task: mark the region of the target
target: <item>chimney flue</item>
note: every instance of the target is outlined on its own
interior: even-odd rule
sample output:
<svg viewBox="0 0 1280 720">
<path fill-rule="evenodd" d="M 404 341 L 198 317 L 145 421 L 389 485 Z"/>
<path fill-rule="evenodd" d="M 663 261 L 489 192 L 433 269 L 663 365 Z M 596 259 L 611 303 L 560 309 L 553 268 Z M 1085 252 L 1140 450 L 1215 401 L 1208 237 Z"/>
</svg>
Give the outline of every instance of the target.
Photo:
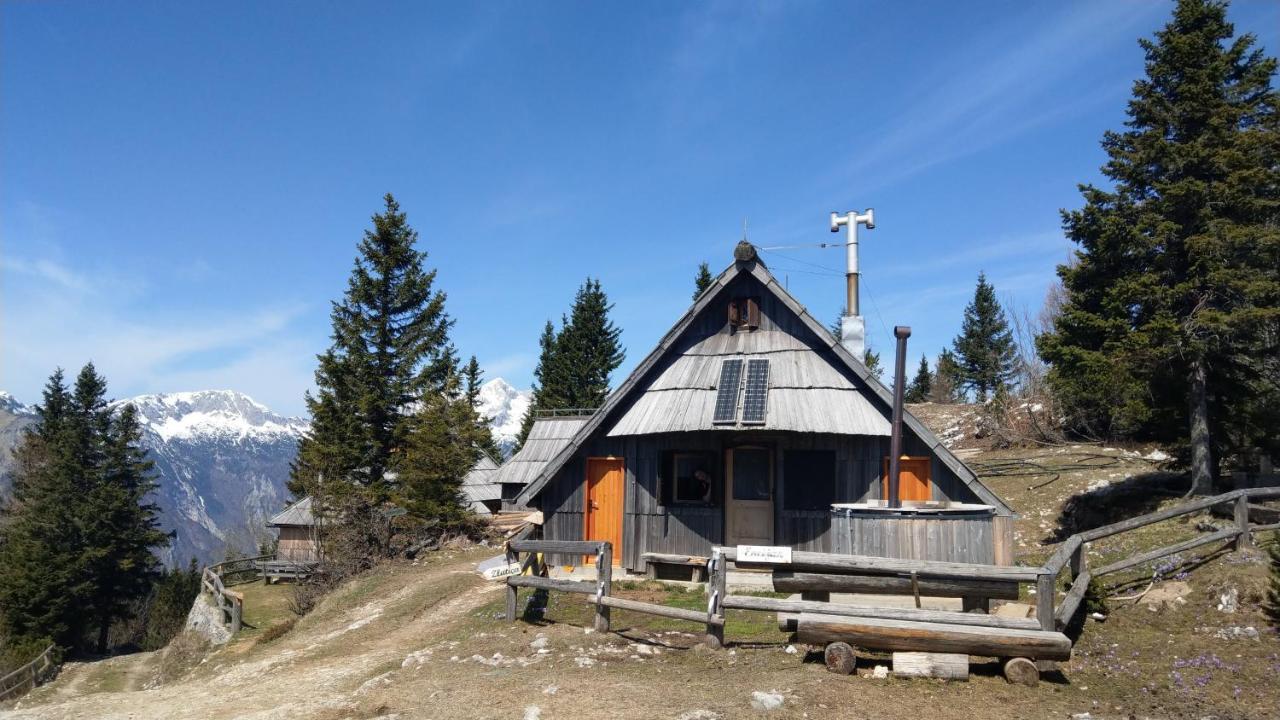
<svg viewBox="0 0 1280 720">
<path fill-rule="evenodd" d="M 893 508 L 901 508 L 900 489 L 900 459 L 902 451 L 902 421 L 904 400 L 907 340 L 911 334 L 910 326 L 895 326 L 894 333 L 896 340 L 895 375 L 893 397 L 888 487 L 888 507 Z"/>
<path fill-rule="evenodd" d="M 865 322 L 860 313 L 859 291 L 858 238 L 858 225 L 865 225 L 868 230 L 874 229 L 874 210 L 869 208 L 863 213 L 851 211 L 842 215 L 832 212 L 830 218 L 830 232 L 837 232 L 844 226 L 847 232 L 846 251 L 847 266 L 846 271 L 846 311 L 841 320 L 841 343 L 861 361 L 865 352 Z"/>
</svg>

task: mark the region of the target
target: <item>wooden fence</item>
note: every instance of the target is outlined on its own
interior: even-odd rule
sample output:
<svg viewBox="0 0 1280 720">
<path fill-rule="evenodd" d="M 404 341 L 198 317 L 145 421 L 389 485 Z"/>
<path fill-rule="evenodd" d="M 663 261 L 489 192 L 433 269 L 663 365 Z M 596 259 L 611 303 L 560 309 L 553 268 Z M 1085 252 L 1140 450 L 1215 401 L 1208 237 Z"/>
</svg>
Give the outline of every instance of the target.
<svg viewBox="0 0 1280 720">
<path fill-rule="evenodd" d="M 1132 568 L 1165 557 L 1215 543 L 1227 543 L 1238 549 L 1253 547 L 1252 534 L 1280 529 L 1280 523 L 1251 525 L 1249 519 L 1250 500 L 1280 497 L 1280 488 L 1252 488 L 1238 490 L 1197 500 L 1162 511 L 1133 518 L 1072 535 L 1060 544 L 1056 551 L 1038 571 L 1037 584 L 1037 617 L 1043 629 L 1062 628 L 1069 624 L 1082 603 L 1091 579 Z M 1146 552 L 1094 569 L 1088 568 L 1088 547 L 1093 542 L 1173 518 L 1205 510 L 1231 502 L 1235 511 L 1233 527 Z M 1058 575 L 1068 567 L 1072 583 L 1062 603 L 1057 603 Z"/>
<path fill-rule="evenodd" d="M 47 648 L 31 661 L 14 671 L 0 678 L 0 703 L 17 697 L 32 689 L 51 676 L 58 666 L 55 661 L 56 645 L 50 644 Z"/>
<path fill-rule="evenodd" d="M 726 608 L 792 614 L 802 642 L 853 638 L 872 648 L 978 654 L 1010 658 L 1021 663 L 1006 667 L 1006 674 L 1032 672 L 1034 659 L 1061 660 L 1070 656 L 1070 642 L 1062 632 L 1078 611 L 1091 578 L 1130 569 L 1167 556 L 1223 541 L 1239 549 L 1252 546 L 1252 534 L 1280 529 L 1280 523 L 1250 525 L 1249 500 L 1280 497 L 1280 488 L 1258 488 L 1233 491 L 1076 534 L 1064 541 L 1042 567 L 1004 566 L 792 551 L 790 564 L 758 566 L 772 571 L 775 591 L 801 593 L 801 600 L 727 594 L 728 563 L 751 567 L 738 559 L 736 547 L 715 547 L 706 564 L 708 605 L 705 612 L 670 607 L 612 597 L 612 545 L 603 541 L 533 541 L 521 535 L 508 543 L 508 559 L 517 563 L 523 552 L 522 574 L 507 578 L 507 617 L 515 621 L 518 587 L 586 594 L 596 606 L 596 630 L 609 630 L 609 609 L 614 607 L 705 624 L 707 646 L 723 647 Z M 1234 503 L 1233 527 L 1138 554 L 1093 570 L 1087 567 L 1088 546 L 1092 542 L 1226 503 Z M 597 572 L 596 582 L 549 579 L 541 553 L 594 555 Z M 1018 599 L 1023 582 L 1036 585 L 1036 618 L 1008 618 L 967 611 L 988 606 L 991 598 Z M 914 595 L 915 608 L 846 605 L 828 602 L 830 592 Z M 965 612 L 922 609 L 920 596 L 962 597 Z M 1058 575 L 1069 566 L 1073 582 L 1060 603 L 1057 598 Z"/>
<path fill-rule="evenodd" d="M 228 626 L 232 635 L 240 630 L 243 622 L 243 594 L 237 591 L 229 590 L 229 586 L 254 581 L 260 578 L 267 579 L 267 569 L 276 557 L 275 553 L 253 557 L 230 560 L 205 567 L 202 573 L 202 588 L 209 594 L 216 607 L 222 612 L 224 624 Z"/>
</svg>

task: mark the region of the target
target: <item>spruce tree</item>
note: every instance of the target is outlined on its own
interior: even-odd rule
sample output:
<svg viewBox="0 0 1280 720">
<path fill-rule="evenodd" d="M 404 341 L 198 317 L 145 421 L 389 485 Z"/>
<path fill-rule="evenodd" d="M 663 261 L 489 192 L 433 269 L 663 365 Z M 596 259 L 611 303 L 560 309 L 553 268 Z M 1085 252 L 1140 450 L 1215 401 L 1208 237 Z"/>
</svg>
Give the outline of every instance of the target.
<svg viewBox="0 0 1280 720">
<path fill-rule="evenodd" d="M 462 373 L 463 395 L 473 414 L 477 443 L 483 453 L 496 460 L 501 458 L 502 454 L 493 435 L 492 428 L 490 424 L 491 418 L 483 416 L 480 410 L 479 396 L 483 378 L 483 373 L 474 354 L 463 368 Z"/>
<path fill-rule="evenodd" d="M 1269 582 L 1263 609 L 1275 628 L 1280 629 L 1280 531 L 1272 534 L 1271 542 L 1268 549 Z"/>
<path fill-rule="evenodd" d="M 695 276 L 695 289 L 692 298 L 695 302 L 709 286 L 715 281 L 709 270 L 709 265 L 706 261 L 699 264 L 697 273 Z"/>
<path fill-rule="evenodd" d="M 864 350 L 863 359 L 864 364 L 873 375 L 879 379 L 883 379 L 883 375 L 884 371 L 880 363 L 880 355 L 876 352 L 868 345 Z"/>
<path fill-rule="evenodd" d="M 960 370 L 954 354 L 948 349 L 944 348 L 940 353 L 930 383 L 930 390 L 926 397 L 928 401 L 941 404 L 951 404 L 961 401 L 960 382 Z"/>
<path fill-rule="evenodd" d="M 905 396 L 906 402 L 919 403 L 928 401 L 932 387 L 932 374 L 926 357 L 923 354 L 916 374 L 910 383 Z"/>
<path fill-rule="evenodd" d="M 534 370 L 535 381 L 532 390 L 532 400 L 522 420 L 521 430 L 514 449 L 517 453 L 524 445 L 539 410 L 553 408 L 564 407 L 563 400 L 558 382 L 560 374 L 557 367 L 557 335 L 554 324 L 548 319 L 539 340 L 539 358 Z"/>
<path fill-rule="evenodd" d="M 88 559 L 87 578 L 91 590 L 85 610 L 91 613 L 98 625 L 97 652 L 104 653 L 107 648 L 108 631 L 114 621 L 128 616 L 134 600 L 145 597 L 159 576 L 160 563 L 151 549 L 168 545 L 168 537 L 159 528 L 159 507 L 147 499 L 157 485 L 152 463 L 140 447 L 141 429 L 134 405 L 127 405 L 110 419 L 103 465 L 94 485 L 84 497 L 86 537 L 91 553 Z"/>
<path fill-rule="evenodd" d="M 979 273 L 973 300 L 965 308 L 961 331 L 953 342 L 953 346 L 961 389 L 973 391 L 978 402 L 985 402 L 990 395 L 1005 387 L 1013 374 L 1016 346 L 1004 312 L 997 300 L 994 288 L 987 281 L 984 273 Z"/>
<path fill-rule="evenodd" d="M 366 489 L 365 499 L 377 502 L 389 496 L 388 474 L 394 474 L 398 451 L 404 448 L 410 428 L 410 416 L 415 403 L 443 391 L 457 368 L 457 358 L 448 336 L 452 321 L 445 312 L 445 293 L 434 288 L 435 271 L 425 269 L 426 253 L 417 248 L 418 235 L 391 194 L 384 197 L 384 212 L 372 216 L 373 229 L 365 231 L 343 300 L 332 305 L 332 347 L 318 358 L 317 394 L 306 398 L 314 423 L 311 434 L 301 441 L 291 480 L 294 491 L 315 492 L 322 484 L 343 494 L 354 485 Z"/>
<path fill-rule="evenodd" d="M 516 449 L 523 447 L 538 411 L 565 409 L 594 409 L 603 404 L 608 394 L 610 374 L 624 361 L 625 352 L 619 341 L 621 330 L 614 326 L 608 315 L 612 307 L 598 280 L 588 278 L 578 290 L 570 313 L 562 318 L 562 328 L 557 332 L 553 322 L 547 321 L 539 341 L 540 353 L 534 376 L 533 400 L 524 418 Z"/>
<path fill-rule="evenodd" d="M 127 616 L 134 602 L 148 594 L 159 564 L 151 549 L 167 544 L 167 537 L 158 530 L 158 509 L 145 498 L 154 488 L 151 465 L 138 445 L 140 430 L 135 410 L 129 405 L 114 416 L 106 401 L 106 382 L 89 363 L 78 375 L 73 391 L 67 391 L 61 370 L 50 377 L 35 426 L 24 437 L 16 453 L 18 461 L 14 502 L 0 538 L 0 616 L 9 635 L 28 640 L 46 638 L 68 647 L 81 647 L 91 626 L 97 629 L 96 650 L 103 653 L 111 623 Z"/>
<path fill-rule="evenodd" d="M 1206 0 L 1179 0 L 1169 23 L 1150 40 L 1140 40 L 1146 59 L 1145 76 L 1134 83 L 1124 132 L 1107 132 L 1101 144 L 1109 157 L 1102 169 L 1111 187 L 1081 186 L 1084 208 L 1064 213 L 1065 232 L 1078 246 L 1075 264 L 1058 267 L 1067 298 L 1053 329 L 1037 340 L 1057 398 L 1076 428 L 1108 435 L 1133 436 L 1186 444 L 1194 493 L 1210 493 L 1220 459 L 1249 446 L 1280 451 L 1274 430 L 1280 390 L 1274 358 L 1280 350 L 1280 229 L 1275 220 L 1280 197 L 1280 99 L 1270 82 L 1278 64 L 1256 47 L 1253 35 L 1235 36 L 1223 3 Z"/>
<path fill-rule="evenodd" d="M 436 521 L 447 527 L 464 519 L 467 509 L 461 495 L 462 481 L 481 457 L 483 441 L 481 429 L 482 420 L 475 411 L 462 385 L 462 378 L 455 375 L 448 377 L 442 391 L 424 397 L 418 412 L 414 415 L 400 465 L 400 478 L 397 499 L 412 515 Z"/>
<path fill-rule="evenodd" d="M 621 330 L 614 326 L 608 315 L 612 307 L 598 280 L 588 278 L 578 290 L 571 311 L 557 340 L 556 366 L 564 376 L 560 379 L 563 407 L 593 409 L 602 405 L 608 395 L 610 375 L 624 360 L 625 352 L 619 342 Z"/>
</svg>

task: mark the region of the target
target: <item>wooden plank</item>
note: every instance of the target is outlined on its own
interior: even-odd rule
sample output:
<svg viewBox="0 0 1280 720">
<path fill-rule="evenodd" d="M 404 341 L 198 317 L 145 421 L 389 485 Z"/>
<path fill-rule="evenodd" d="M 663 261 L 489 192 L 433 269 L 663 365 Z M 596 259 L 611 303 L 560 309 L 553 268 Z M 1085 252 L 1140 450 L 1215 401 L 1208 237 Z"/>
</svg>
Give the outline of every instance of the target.
<svg viewBox="0 0 1280 720">
<path fill-rule="evenodd" d="M 597 589 L 602 601 L 610 596 L 611 592 L 612 564 L 612 548 L 607 543 L 597 556 Z M 598 632 L 608 632 L 610 627 L 610 613 L 608 604 L 602 602 L 597 605 L 594 629 Z"/>
<path fill-rule="evenodd" d="M 1092 577 L 1091 572 L 1085 571 L 1076 577 L 1070 590 L 1055 613 L 1056 628 L 1060 629 L 1068 625 L 1078 609 L 1087 591 L 1088 585 Z"/>
<path fill-rule="evenodd" d="M 1238 529 L 1233 527 L 1225 530 L 1192 539 L 1137 555 L 1124 560 L 1113 563 L 1095 570 L 1092 574 L 1096 577 L 1128 569 L 1159 558 L 1185 551 L 1216 542 L 1232 539 L 1239 533 Z"/>
<path fill-rule="evenodd" d="M 648 562 L 696 566 L 706 566 L 709 560 L 708 557 L 693 555 L 685 555 L 651 552 L 645 552 L 640 555 L 642 560 Z"/>
<path fill-rule="evenodd" d="M 855 646 L 881 650 L 960 653 L 993 657 L 1026 657 L 1036 659 L 1067 660 L 1071 653 L 1071 641 L 1059 632 L 976 627 L 972 626 L 869 618 L 854 618 L 804 612 L 800 617 L 797 636 L 799 641 L 814 644 L 842 641 Z"/>
<path fill-rule="evenodd" d="M 1071 557 L 1083 544 L 1083 540 L 1081 534 L 1076 534 L 1069 537 L 1060 544 L 1043 566 L 1044 571 L 1055 575 L 1063 569 Z"/>
<path fill-rule="evenodd" d="M 1090 530 L 1079 534 L 1080 538 L 1084 541 L 1089 542 L 1152 524 L 1175 517 L 1200 511 L 1222 503 L 1235 501 L 1244 491 L 1237 490 L 1219 495 L 1197 500 L 1162 511 L 1129 519 Z"/>
<path fill-rule="evenodd" d="M 881 594 L 912 594 L 915 588 L 911 578 L 879 575 L 849 575 L 774 571 L 773 576 L 774 591 L 785 592 L 826 591 L 831 592 Z M 927 578 L 921 577 L 918 581 L 919 593 L 924 596 L 955 597 L 966 596 L 1005 599 L 1017 599 L 1019 595 L 1019 585 L 1016 581 L 1004 580 L 980 580 Z"/>
<path fill-rule="evenodd" d="M 616 597 L 605 596 L 600 599 L 601 603 L 609 607 L 655 615 L 669 618 L 685 620 L 702 624 L 710 623 L 723 625 L 723 619 L 714 616 L 710 617 L 704 612 L 682 608 L 678 608 Z"/>
<path fill-rule="evenodd" d="M 885 573 L 907 573 L 916 572 L 922 577 L 1019 581 L 1029 582 L 1034 580 L 1040 572 L 1039 568 L 903 559 L 857 555 L 841 555 L 800 551 L 793 551 L 791 564 L 784 567 L 789 570 Z M 736 561 L 736 548 L 726 546 L 723 550 L 728 561 Z"/>
<path fill-rule="evenodd" d="M 591 595 L 595 595 L 596 589 L 594 583 L 555 579 L 533 576 L 511 576 L 507 578 L 507 586 L 540 589 Z"/>
<path fill-rule="evenodd" d="M 910 620 L 922 622 L 937 622 L 999 628 L 1035 630 L 1040 628 L 1038 621 L 1030 618 L 1009 618 L 977 613 L 963 613 L 948 611 L 836 604 L 822 602 L 739 595 L 727 595 L 724 600 L 724 607 L 728 608 L 785 613 L 817 613 L 839 616 Z"/>
<path fill-rule="evenodd" d="M 967 681 L 969 677 L 969 655 L 961 653 L 910 652 L 893 652 L 892 657 L 892 670 L 895 677 L 908 678 L 920 677 L 959 681 Z"/>
<path fill-rule="evenodd" d="M 563 553 L 567 554 L 594 555 L 602 545 L 601 541 L 547 540 L 521 540 L 508 542 L 508 546 L 513 550 L 519 552 Z"/>
</svg>

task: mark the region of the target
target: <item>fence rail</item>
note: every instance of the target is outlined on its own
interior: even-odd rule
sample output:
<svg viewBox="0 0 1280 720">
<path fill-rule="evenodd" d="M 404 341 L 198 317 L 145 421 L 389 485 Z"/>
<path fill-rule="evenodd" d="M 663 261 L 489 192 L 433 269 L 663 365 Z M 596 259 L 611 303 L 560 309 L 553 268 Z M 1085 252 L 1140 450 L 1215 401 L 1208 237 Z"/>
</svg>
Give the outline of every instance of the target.
<svg viewBox="0 0 1280 720">
<path fill-rule="evenodd" d="M 0 702 L 4 702 L 19 696 L 32 689 L 49 677 L 52 671 L 56 670 L 57 666 L 54 658 L 57 645 L 51 644 L 35 658 L 26 664 L 0 678 Z"/>
<path fill-rule="evenodd" d="M 1037 616 L 1043 629 L 1050 630 L 1066 627 L 1078 611 L 1092 579 L 1129 569 L 1161 558 L 1223 541 L 1240 550 L 1253 547 L 1253 534 L 1280 529 L 1280 523 L 1251 525 L 1249 519 L 1249 500 L 1280 497 L 1280 488 L 1248 488 L 1195 500 L 1169 509 L 1128 519 L 1075 534 L 1064 540 L 1053 554 L 1037 572 Z M 1177 517 L 1198 512 L 1232 502 L 1234 527 L 1158 548 L 1094 569 L 1088 568 L 1088 551 L 1091 543 Z M 1058 578 L 1063 569 L 1070 569 L 1071 584 L 1061 603 L 1056 602 Z"/>
<path fill-rule="evenodd" d="M 202 589 L 209 594 L 215 605 L 222 613 L 223 621 L 233 635 L 242 628 L 244 598 L 242 593 L 229 589 L 229 586 L 253 581 L 260 578 L 265 580 L 268 576 L 268 569 L 276 560 L 276 554 L 268 554 L 253 557 L 230 560 L 205 567 L 202 572 Z"/>
</svg>

